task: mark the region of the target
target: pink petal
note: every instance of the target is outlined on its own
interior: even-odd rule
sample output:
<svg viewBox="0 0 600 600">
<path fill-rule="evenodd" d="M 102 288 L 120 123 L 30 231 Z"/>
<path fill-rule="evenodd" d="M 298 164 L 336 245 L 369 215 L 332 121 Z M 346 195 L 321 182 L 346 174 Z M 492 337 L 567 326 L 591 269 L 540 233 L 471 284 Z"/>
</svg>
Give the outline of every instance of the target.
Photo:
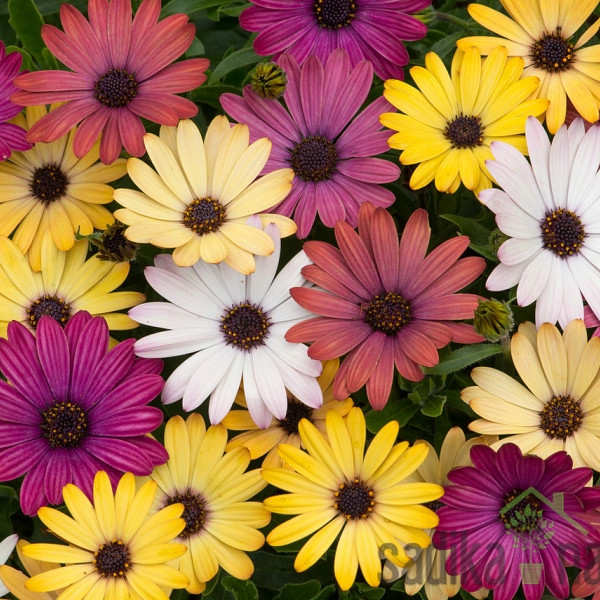
<svg viewBox="0 0 600 600">
<path fill-rule="evenodd" d="M 372 374 L 366 383 L 366 391 L 369 402 L 374 410 L 380 410 L 384 408 L 389 398 L 394 378 L 394 342 L 393 338 L 387 337 L 379 360 Z"/>
<path fill-rule="evenodd" d="M 156 92 L 148 94 L 141 94 L 134 98 L 127 106 L 128 110 L 141 117 L 163 125 L 176 126 L 180 119 L 195 116 L 198 111 L 197 106 L 189 100 L 172 94 Z"/>
<path fill-rule="evenodd" d="M 469 257 L 459 260 L 449 268 L 439 277 L 424 289 L 422 294 L 431 297 L 439 296 L 453 293 L 464 287 L 475 280 L 484 270 L 486 265 L 484 259 L 480 257 Z"/>
<path fill-rule="evenodd" d="M 325 83 L 323 66 L 320 60 L 315 56 L 310 56 L 302 66 L 300 80 L 300 99 L 308 132 L 314 133 L 321 132 L 321 119 L 323 111 L 323 99 Z"/>
<path fill-rule="evenodd" d="M 131 49 L 132 53 L 141 43 L 146 35 L 157 23 L 160 15 L 161 7 L 161 0 L 144 0 L 139 7 L 133 20 L 132 26 Z"/>
<path fill-rule="evenodd" d="M 394 340 L 394 360 L 396 368 L 403 377 L 411 381 L 421 381 L 424 377 L 424 372 L 420 369 L 416 363 L 409 358 L 404 351 L 403 346 L 397 338 Z"/>
<path fill-rule="evenodd" d="M 373 246 L 374 262 L 377 267 L 385 291 L 394 291 L 396 282 L 398 275 L 399 264 L 398 251 L 399 247 L 397 231 L 393 219 L 389 213 L 381 208 L 377 208 L 373 214 L 371 225 L 371 238 Z"/>
<path fill-rule="evenodd" d="M 368 183 L 389 183 L 397 180 L 400 174 L 400 168 L 395 164 L 385 159 L 371 158 L 350 158 L 350 159 L 339 161 L 336 167 L 339 172 L 352 179 L 356 179 Z"/>
<path fill-rule="evenodd" d="M 132 18 L 131 17 L 132 12 L 130 0 L 111 0 L 109 7 L 107 26 L 107 35 L 110 42 L 109 47 L 113 68 L 117 68 L 122 69 L 125 65 L 130 45 L 131 37 Z"/>
<path fill-rule="evenodd" d="M 73 142 L 73 150 L 75 155 L 79 157 L 83 157 L 89 152 L 96 141 L 99 137 L 105 125 L 110 113 L 110 109 L 106 107 L 101 107 L 81 122 L 75 134 Z"/>
<path fill-rule="evenodd" d="M 362 311 L 360 306 L 326 292 L 315 289 L 303 287 L 295 287 L 290 290 L 291 295 L 294 300 L 304 308 L 309 311 L 322 316 L 343 319 L 354 319 L 358 318 Z"/>
<path fill-rule="evenodd" d="M 344 361 L 349 362 L 346 383 L 350 392 L 354 392 L 363 387 L 372 374 L 380 358 L 382 352 L 385 345 L 386 335 L 381 332 L 373 332 L 356 348 L 351 353 Z"/>
<path fill-rule="evenodd" d="M 123 110 L 118 113 L 118 122 L 120 137 L 127 152 L 133 156 L 138 157 L 143 156 L 146 151 L 143 141 L 143 138 L 146 132 L 141 120 L 139 117 L 129 110 Z"/>
<path fill-rule="evenodd" d="M 409 326 L 400 331 L 398 335 L 398 340 L 402 343 L 404 351 L 408 357 L 416 363 L 423 366 L 432 367 L 438 364 L 439 358 L 435 345 L 423 334 Z"/>
<path fill-rule="evenodd" d="M 414 279 L 418 271 L 418 268 L 424 259 L 429 242 L 431 229 L 430 231 L 427 212 L 423 209 L 417 209 L 411 216 L 407 222 L 401 238 L 399 248 L 399 262 L 398 277 L 396 285 L 396 289 L 404 289 L 407 284 Z"/>
<path fill-rule="evenodd" d="M 449 320 L 472 319 L 478 304 L 478 296 L 471 294 L 454 294 L 450 295 L 429 299 L 422 305 L 413 303 L 413 318 L 432 320 Z"/>
<path fill-rule="evenodd" d="M 110 164 L 116 160 L 120 153 L 122 148 L 122 142 L 120 136 L 118 124 L 118 116 L 113 109 L 109 114 L 107 122 L 103 131 L 100 146 L 100 159 L 105 164 Z M 127 110 L 127 108 L 123 109 L 115 109 L 118 110 Z"/>
<path fill-rule="evenodd" d="M 180 93 L 189 91 L 198 87 L 207 80 L 205 73 L 211 63 L 207 59 L 199 58 L 195 58 L 186 60 L 169 65 L 144 82 L 141 87 L 145 92 L 154 91 L 166 93 Z"/>
<path fill-rule="evenodd" d="M 315 265 L 307 265 L 302 270 L 302 275 L 307 279 L 327 291 L 356 304 L 361 302 L 363 299 L 347 287 L 331 276 L 320 268 Z"/>
<path fill-rule="evenodd" d="M 84 92 L 93 89 L 95 81 L 88 76 L 67 71 L 49 70 L 26 73 L 20 75 L 15 79 L 15 83 L 20 89 L 32 92 L 44 92 L 77 91 Z"/>
<path fill-rule="evenodd" d="M 28 140 L 34 142 L 42 141 L 45 142 L 51 142 L 61 137 L 70 131 L 74 126 L 97 110 L 102 105 L 94 98 L 90 97 L 73 101 L 58 107 L 43 117 L 32 126 L 27 135 Z"/>
<path fill-rule="evenodd" d="M 41 29 L 41 34 L 44 41 L 54 56 L 69 68 L 74 71 L 83 72 L 95 80 L 100 75 L 106 71 L 104 67 L 104 59 L 99 63 L 94 63 L 87 54 L 80 50 L 65 33 L 52 25 L 44 24 Z"/>
<path fill-rule="evenodd" d="M 108 32 L 108 24 L 109 4 L 108 0 L 88 0 L 88 17 L 91 27 L 95 34 L 101 46 L 110 50 Z"/>
</svg>

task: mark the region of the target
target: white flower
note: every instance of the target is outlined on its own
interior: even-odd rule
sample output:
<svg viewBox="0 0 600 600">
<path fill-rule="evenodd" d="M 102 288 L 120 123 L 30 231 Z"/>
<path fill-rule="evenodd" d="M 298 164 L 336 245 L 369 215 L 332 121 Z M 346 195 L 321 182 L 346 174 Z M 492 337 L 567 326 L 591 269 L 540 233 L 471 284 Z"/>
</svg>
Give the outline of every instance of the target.
<svg viewBox="0 0 600 600">
<path fill-rule="evenodd" d="M 583 318 L 583 296 L 596 314 L 600 314 L 600 187 L 599 157 L 600 153 L 600 127 L 591 127 L 586 134 L 581 118 L 577 119 L 568 127 L 560 127 L 551 144 L 541 124 L 533 117 L 528 117 L 526 135 L 531 165 L 513 146 L 495 141 L 491 146 L 496 161 L 486 161 L 487 167 L 503 190 L 489 189 L 482 192 L 478 198 L 496 214 L 496 222 L 500 230 L 511 237 L 498 250 L 500 262 L 487 280 L 486 287 L 493 292 L 517 286 L 517 302 L 522 307 L 536 301 L 536 323 L 538 327 L 544 322 L 559 323 L 564 328 L 571 320 Z"/>
<path fill-rule="evenodd" d="M 169 254 L 155 257 L 155 266 L 146 268 L 145 274 L 150 285 L 169 302 L 142 303 L 128 314 L 140 323 L 167 329 L 138 340 L 135 345 L 136 354 L 143 357 L 167 357 L 193 353 L 168 378 L 162 394 L 163 403 L 168 404 L 182 398 L 184 411 L 192 411 L 210 396 L 209 415 L 212 424 L 219 423 L 229 411 L 242 381 L 249 412 L 259 427 L 268 427 L 273 416 L 282 420 L 286 413 L 288 392 L 307 405 L 317 409 L 322 403 L 322 392 L 316 379 L 321 372 L 321 362 L 308 357 L 306 345 L 285 341 L 284 334 L 292 325 L 313 315 L 300 307 L 290 296 L 290 287 L 311 285 L 300 275 L 302 267 L 311 263 L 302 250 L 275 277 L 280 255 L 280 240 L 277 227 L 271 223 L 264 229 L 273 239 L 275 250 L 272 255 L 256 257 L 256 272 L 245 276 L 223 264 L 213 265 L 200 261 L 191 267 L 178 267 Z M 248 221 L 261 225 L 256 217 Z"/>
<path fill-rule="evenodd" d="M 4 565 L 12 553 L 18 540 L 18 534 L 12 534 L 5 538 L 0 544 L 0 565 Z M 0 596 L 6 595 L 9 591 L 0 580 Z"/>
</svg>

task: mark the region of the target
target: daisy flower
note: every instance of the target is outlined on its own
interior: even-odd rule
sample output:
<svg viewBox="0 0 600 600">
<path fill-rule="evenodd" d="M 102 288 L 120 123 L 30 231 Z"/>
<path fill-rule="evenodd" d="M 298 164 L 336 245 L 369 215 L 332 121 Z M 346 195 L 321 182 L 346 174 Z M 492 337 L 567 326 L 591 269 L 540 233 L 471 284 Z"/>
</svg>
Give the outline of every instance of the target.
<svg viewBox="0 0 600 600">
<path fill-rule="evenodd" d="M 211 396 L 208 413 L 212 424 L 220 423 L 230 409 L 242 382 L 248 408 L 253 420 L 263 429 L 269 426 L 273 416 L 281 420 L 286 417 L 288 392 L 313 409 L 322 405 L 322 392 L 316 379 L 322 368 L 319 362 L 308 357 L 306 345 L 286 342 L 283 335 L 289 326 L 311 315 L 299 307 L 290 296 L 289 288 L 299 285 L 309 285 L 299 271 L 309 262 L 304 252 L 298 253 L 275 277 L 280 255 L 280 241 L 276 225 L 270 224 L 264 228 L 273 241 L 275 251 L 269 256 L 256 258 L 256 271 L 250 275 L 241 275 L 225 265 L 217 266 L 198 261 L 193 267 L 178 267 L 170 255 L 157 255 L 154 267 L 146 267 L 145 273 L 148 284 L 168 302 L 153 302 L 140 305 L 130 311 L 130 316 L 143 324 L 167 329 L 138 340 L 134 348 L 139 356 L 154 358 L 192 354 L 177 367 L 167 380 L 162 395 L 163 404 L 169 404 L 183 398 L 183 409 L 191 412 Z"/>
<path fill-rule="evenodd" d="M 131 473 L 126 473 L 119 481 L 114 494 L 107 474 L 100 470 L 94 478 L 93 504 L 76 485 L 68 484 L 64 490 L 65 504 L 72 517 L 52 508 L 42 507 L 37 516 L 52 534 L 69 544 L 30 544 L 23 547 L 23 554 L 32 559 L 57 562 L 65 565 L 33 576 L 25 582 L 25 588 L 33 592 L 46 592 L 64 588 L 63 595 L 89 600 L 97 598 L 124 598 L 135 597 L 144 599 L 167 600 L 173 588 L 179 589 L 188 585 L 187 577 L 168 563 L 186 553 L 186 546 L 172 541 L 186 525 L 181 517 L 184 507 L 181 503 L 169 506 L 149 517 L 149 512 L 155 497 L 157 484 L 149 480 L 136 492 L 135 479 Z"/>
<path fill-rule="evenodd" d="M 596 314 L 600 314 L 600 263 L 597 258 L 600 247 L 600 230 L 598 226 L 600 211 L 600 175 L 597 158 L 600 148 L 600 128 L 593 127 L 586 133 L 581 119 L 560 128 L 551 142 L 539 121 L 532 117 L 527 120 L 527 143 L 531 164 L 515 149 L 505 144 L 493 144 L 494 161 L 488 161 L 487 166 L 502 188 L 486 190 L 480 194 L 480 200 L 496 214 L 496 222 L 500 230 L 511 238 L 504 242 L 498 251 L 500 262 L 487 279 L 486 288 L 493 291 L 504 290 L 517 285 L 517 302 L 521 307 L 536 302 L 535 313 L 536 324 L 559 322 L 563 329 L 570 320 L 583 318 L 583 296 Z"/>
<path fill-rule="evenodd" d="M 546 322 L 538 330 L 530 323 L 522 323 L 511 341 L 511 353 L 515 367 L 525 386 L 504 373 L 493 368 L 477 367 L 472 371 L 471 376 L 476 385 L 462 390 L 461 397 L 481 419 L 472 422 L 468 427 L 477 433 L 511 435 L 491 447 L 495 448 L 507 442 L 516 443 L 523 452 L 546 457 L 559 450 L 567 450 L 576 467 L 589 466 L 596 471 L 600 470 L 600 436 L 595 423 L 600 402 L 598 397 L 600 365 L 600 339 L 594 337 L 588 342 L 585 325 L 582 320 L 575 320 L 566 325 L 562 337 L 556 326 Z"/>
<path fill-rule="evenodd" d="M 220 567 L 237 579 L 246 580 L 254 573 L 254 565 L 246 553 L 263 547 L 265 536 L 257 530 L 270 522 L 270 514 L 260 501 L 248 501 L 267 485 L 260 475 L 260 469 L 246 470 L 250 462 L 250 452 L 242 447 L 226 453 L 227 431 L 223 425 L 212 426 L 207 430 L 201 416 L 193 412 L 185 421 L 179 416 L 172 417 L 165 426 L 165 446 L 170 458 L 167 463 L 156 468 L 149 477 L 159 485 L 151 513 L 176 503 L 182 503 L 184 507 L 182 516 L 186 525 L 175 540 L 187 546 L 188 551 L 174 565 L 190 580 L 186 590 L 191 594 L 201 594 L 206 587 L 205 583 L 214 577 Z"/>
<path fill-rule="evenodd" d="M 138 475 L 148 475 L 155 465 L 165 462 L 168 457 L 162 445 L 146 435 L 163 422 L 161 409 L 147 406 L 162 389 L 161 361 L 136 359 L 133 350 L 134 339 L 125 340 L 108 352 L 108 327 L 103 319 L 80 311 L 63 328 L 48 316 L 40 320 L 35 336 L 17 321 L 8 326 L 8 339 L 0 339 L 0 370 L 9 383 L 0 380 L 0 481 L 10 481 L 25 474 L 20 490 L 20 503 L 24 514 L 34 515 L 42 505 L 62 503 L 63 485 L 72 482 L 91 496 L 93 475 L 99 470 L 107 471 L 114 483 L 125 470 Z"/>
<path fill-rule="evenodd" d="M 249 216 L 265 211 L 282 201 L 291 189 L 293 173 L 290 169 L 280 169 L 258 179 L 258 175 L 267 161 L 271 150 L 271 142 L 264 137 L 249 145 L 248 126 L 239 124 L 231 127 L 226 117 L 218 116 L 210 123 L 204 140 L 195 124 L 189 120 L 181 121 L 176 128 L 161 127 L 160 137 L 150 134 L 144 135 L 144 143 L 156 171 L 139 159 L 132 158 L 127 162 L 129 176 L 143 193 L 129 189 L 116 189 L 114 199 L 126 208 L 115 211 L 115 217 L 129 226 L 124 235 L 133 242 L 151 243 L 162 248 L 175 248 L 173 259 L 178 266 L 191 266 L 200 259 L 210 263 L 224 262 L 234 269 L 246 274 L 253 272 L 255 267 L 254 255 L 269 255 L 275 250 L 271 238 L 264 232 L 245 223 Z M 260 214 L 261 222 L 276 222 L 282 237 L 296 232 L 296 226 L 291 220 L 279 215 Z"/>
<path fill-rule="evenodd" d="M 238 121 L 249 124 L 251 139 L 266 135 L 273 143 L 273 150 L 263 172 L 269 173 L 275 169 L 291 167 L 295 175 L 290 195 L 274 210 L 286 216 L 293 215 L 298 227 L 298 236 L 303 239 L 311 232 L 317 213 L 326 227 L 333 227 L 337 221 L 344 220 L 356 227 L 359 205 L 367 200 L 378 206 L 389 207 L 395 200 L 394 193 L 378 184 L 395 181 L 399 175 L 399 168 L 391 162 L 374 156 L 387 151 L 386 134 L 377 120 L 382 111 L 393 109 L 385 99 L 379 98 L 359 112 L 371 89 L 372 67 L 368 61 L 362 61 L 352 68 L 349 55 L 343 50 L 336 50 L 324 62 L 313 55 L 300 67 L 292 56 L 284 55 L 278 61 L 286 73 L 288 80 L 283 98 L 285 106 L 274 100 L 261 97 L 248 86 L 243 89 L 243 98 L 233 94 L 222 94 L 221 101 L 223 108 Z"/>
<path fill-rule="evenodd" d="M 8 536 L 0 542 L 0 565 L 4 565 L 12 553 L 18 540 L 18 534 L 13 534 Z M 0 579 L 0 596 L 3 596 L 9 593 L 9 589 L 4 585 L 3 580 Z"/>
<path fill-rule="evenodd" d="M 493 158 L 489 145 L 495 140 L 502 140 L 514 146 L 521 152 L 526 153 L 524 133 L 526 117 L 541 115 L 549 104 L 545 99 L 528 100 L 540 83 L 536 76 L 520 79 L 523 69 L 523 60 L 519 58 L 508 59 L 506 49 L 498 48 L 482 62 L 479 49 L 471 46 L 463 51 L 457 50 L 453 58 L 450 76 L 440 58 L 432 51 L 425 56 L 425 67 L 415 66 L 410 71 L 417 88 L 400 81 L 390 80 L 385 82 L 384 97 L 403 114 L 385 113 L 381 115 L 381 124 L 398 132 L 387 140 L 391 148 L 401 150 L 400 162 L 407 165 L 418 164 L 410 179 L 410 187 L 418 190 L 434 180 L 438 191 L 454 193 L 462 183 L 476 194 L 491 186 L 491 178 L 484 161 Z"/>
<path fill-rule="evenodd" d="M 61 250 L 69 250 L 73 247 L 76 231 L 85 236 L 94 232 L 94 228 L 103 230 L 115 221 L 111 212 L 101 205 L 112 203 L 114 189 L 107 184 L 126 174 L 126 163 L 124 159 L 119 159 L 109 166 L 98 163 L 99 149 L 98 141 L 80 160 L 73 153 L 73 139 L 77 132 L 73 130 L 50 144 L 37 143 L 30 151 L 14 153 L 7 161 L 0 163 L 0 235 L 9 236 L 14 232 L 13 240 L 23 253 L 27 253 L 32 269 L 38 272 L 41 268 L 42 240 L 46 231 L 50 231 L 54 244 Z M 13 121 L 28 130 L 47 114 L 45 106 L 25 108 L 25 116 L 19 114 Z"/>
<path fill-rule="evenodd" d="M 542 83 L 533 95 L 550 100 L 546 115 L 546 122 L 550 133 L 554 134 L 565 121 L 567 99 L 571 101 L 575 108 L 587 121 L 596 122 L 599 117 L 600 89 L 600 74 L 596 66 L 600 59 L 600 45 L 582 48 L 598 31 L 600 20 L 595 21 L 576 41 L 573 36 L 588 19 L 598 4 L 598 0 L 554 0 L 548 3 L 543 0 L 499 0 L 510 17 L 483 4 L 469 4 L 468 10 L 471 17 L 481 25 L 501 37 L 481 36 L 463 38 L 456 43 L 463 50 L 476 45 L 484 56 L 491 53 L 500 46 L 506 47 L 510 57 L 523 57 L 525 68 L 522 75 L 536 75 Z"/>
<path fill-rule="evenodd" d="M 403 66 L 409 63 L 409 55 L 402 41 L 415 41 L 424 37 L 428 31 L 426 25 L 410 14 L 418 12 L 431 4 L 431 0 L 301 0 L 292 3 L 286 0 L 251 0 L 252 5 L 240 14 L 240 24 L 246 30 L 259 32 L 253 44 L 255 52 L 260 55 L 275 55 L 276 59 L 285 51 L 301 63 L 310 55 L 315 55 L 324 62 L 336 48 L 343 48 L 351 54 L 353 67 L 362 59 L 370 60 L 376 74 L 382 79 L 393 77 L 402 79 L 404 75 Z"/>
<path fill-rule="evenodd" d="M 267 542 L 273 546 L 286 545 L 311 536 L 297 554 L 294 564 L 296 571 L 304 571 L 318 561 L 339 535 L 334 562 L 335 577 L 341 589 L 345 591 L 353 585 L 359 565 L 367 584 L 375 587 L 379 585 L 381 574 L 380 552 L 403 566 L 410 562 L 399 541 L 424 547 L 430 544 L 430 538 L 422 529 L 437 526 L 438 519 L 435 513 L 421 504 L 436 500 L 443 494 L 443 488 L 433 483 L 406 483 L 406 479 L 422 464 L 428 454 L 428 446 L 419 443 L 409 448 L 408 442 L 395 443 L 399 427 L 397 421 L 389 421 L 376 435 L 365 452 L 366 425 L 361 408 L 353 407 L 345 420 L 337 411 L 329 411 L 326 418 L 327 440 L 306 418 L 300 422 L 299 431 L 305 451 L 287 444 L 281 444 L 278 451 L 281 457 L 295 472 L 282 468 L 263 469 L 262 475 L 269 483 L 290 493 L 269 497 L 263 503 L 272 512 L 296 516 L 275 527 L 267 536 Z"/>
<path fill-rule="evenodd" d="M 376 410 L 383 408 L 388 400 L 394 376 L 394 365 L 403 377 L 418 382 L 425 376 L 419 365 L 434 366 L 439 362 L 438 350 L 450 342 L 471 343 L 484 340 L 469 325 L 452 321 L 472 318 L 477 304 L 477 295 L 454 293 L 473 281 L 484 269 L 485 261 L 478 257 L 459 258 L 469 244 L 469 237 L 458 236 L 441 244 L 426 257 L 430 236 L 427 212 L 420 208 L 408 220 L 400 243 L 393 219 L 387 211 L 365 203 L 360 207 L 358 233 L 343 221 L 335 226 L 335 236 L 340 250 L 322 241 L 309 241 L 304 244 L 304 250 L 313 264 L 302 269 L 303 277 L 321 288 L 301 287 L 291 288 L 292 297 L 306 310 L 319 315 L 291 327 L 285 335 L 290 342 L 313 342 L 308 351 L 309 356 L 323 361 L 348 354 L 334 378 L 333 393 L 337 399 L 345 398 L 365 385 L 369 401 Z"/>
<path fill-rule="evenodd" d="M 42 245 L 41 272 L 32 271 L 29 262 L 12 240 L 0 236 L 0 336 L 6 336 L 8 323 L 13 320 L 22 322 L 34 331 L 42 316 L 49 315 L 63 325 L 79 310 L 104 317 L 111 330 L 123 330 L 135 328 L 138 324 L 125 314 L 116 311 L 128 308 L 145 300 L 145 294 L 133 291 L 112 291 L 125 281 L 130 269 L 129 263 L 113 263 L 101 261 L 95 255 L 86 260 L 88 240 L 76 241 L 73 248 L 66 252 L 58 250 L 47 232 Z"/>
<path fill-rule="evenodd" d="M 176 95 L 196 88 L 206 80 L 204 73 L 210 62 L 205 59 L 191 59 L 171 64 L 189 48 L 194 39 L 195 27 L 184 14 L 174 14 L 159 22 L 161 0 L 143 0 L 132 22 L 131 0 L 89 0 L 88 5 L 89 22 L 73 5 L 60 4 L 60 19 L 65 31 L 48 24 L 42 26 L 41 35 L 48 48 L 70 71 L 38 71 L 19 75 L 14 82 L 20 89 L 11 96 L 12 101 L 29 107 L 56 102 L 66 103 L 42 118 L 29 131 L 26 138 L 32 142 L 51 142 L 61 137 L 82 121 L 73 139 L 74 155 L 81 158 L 88 153 L 102 132 L 99 157 L 106 165 L 114 162 L 124 146 L 129 155 L 140 156 L 144 154 L 143 138 L 145 131 L 141 118 L 166 125 L 175 126 L 179 119 L 192 117 L 198 113 L 198 107 L 189 100 Z"/>
<path fill-rule="evenodd" d="M 445 567 L 450 575 L 461 574 L 461 587 L 470 592 L 483 587 L 493 590 L 494 600 L 512 600 L 523 583 L 523 592 L 528 600 L 539 600 L 547 587 L 552 597 L 564 599 L 569 597 L 569 580 L 563 563 L 581 568 L 591 565 L 593 555 L 590 546 L 598 545 L 600 538 L 583 514 L 587 506 L 594 507 L 600 505 L 600 488 L 585 488 L 592 475 L 591 468 L 574 468 L 571 458 L 564 452 L 558 452 L 545 459 L 530 455 L 523 455 L 515 444 L 507 444 L 496 451 L 485 445 L 474 445 L 470 453 L 473 466 L 460 467 L 447 474 L 451 485 L 445 489 L 442 507 L 438 510 L 439 524 L 433 536 L 434 547 L 451 551 Z"/>
<path fill-rule="evenodd" d="M 304 418 L 310 421 L 326 437 L 325 419 L 329 410 L 335 410 L 342 416 L 346 416 L 353 405 L 352 399 L 336 400 L 333 396 L 332 385 L 335 374 L 339 368 L 339 359 L 324 361 L 322 373 L 317 379 L 323 394 L 323 403 L 321 407 L 315 409 L 297 400 L 292 394 L 288 394 L 288 405 L 285 418 L 281 420 L 273 417 L 267 429 L 260 429 L 253 421 L 248 410 L 233 410 L 228 413 L 221 423 L 229 430 L 244 431 L 230 439 L 226 447 L 227 451 L 243 446 L 249 449 L 252 460 L 265 456 L 262 463 L 263 468 L 284 466 L 277 452 L 278 444 L 285 443 L 301 448 L 301 441 L 298 430 L 299 422 Z M 239 390 L 235 402 L 247 408 L 243 390 Z"/>
</svg>

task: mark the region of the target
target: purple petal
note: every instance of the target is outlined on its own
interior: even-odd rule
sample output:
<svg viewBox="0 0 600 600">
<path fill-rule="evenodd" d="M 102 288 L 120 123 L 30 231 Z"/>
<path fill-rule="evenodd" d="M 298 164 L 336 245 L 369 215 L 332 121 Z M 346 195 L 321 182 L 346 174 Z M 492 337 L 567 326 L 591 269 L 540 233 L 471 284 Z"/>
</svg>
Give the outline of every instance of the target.
<svg viewBox="0 0 600 600">
<path fill-rule="evenodd" d="M 25 424 L 20 424 L 12 422 L 0 422 L 0 448 L 5 448 L 18 445 L 32 440 L 41 437 L 41 430 L 39 425 Z"/>
<path fill-rule="evenodd" d="M 38 438 L 38 439 L 7 448 L 0 451 L 0 481 L 8 481 L 20 476 L 33 467 L 40 459 L 46 455 L 49 450 L 49 446 L 45 439 Z"/>
<path fill-rule="evenodd" d="M 124 410 L 107 413 L 102 412 L 102 418 L 90 424 L 89 435 L 93 435 L 105 437 L 130 437 L 147 434 L 157 428 L 163 422 L 163 414 L 160 409 L 153 407 L 138 407 L 134 413 L 130 410 Z"/>
<path fill-rule="evenodd" d="M 12 386 L 4 381 L 0 380 L 0 420 L 12 423 L 34 424 L 39 423 L 40 417 L 39 405 L 32 403 L 16 389 Z"/>
<path fill-rule="evenodd" d="M 65 485 L 72 482 L 72 461 L 77 465 L 77 455 L 80 453 L 70 448 L 54 448 L 48 454 L 48 458 L 46 472 L 44 478 L 44 490 L 49 503 L 54 504 L 60 504 L 63 500 L 62 490 Z"/>
<path fill-rule="evenodd" d="M 92 406 L 89 413 L 91 417 L 96 418 L 96 412 L 100 415 L 109 414 L 117 410 L 130 409 L 145 405 L 152 401 L 162 389 L 164 383 L 161 376 L 152 374 L 146 375 L 139 375 L 124 381 L 112 390 L 98 403 Z"/>
<path fill-rule="evenodd" d="M 29 516 L 35 516 L 40 507 L 47 505 L 48 503 L 45 493 L 44 479 L 46 471 L 47 461 L 47 456 L 43 456 L 41 460 L 38 459 L 32 468 L 25 476 L 21 485 L 20 494 L 20 503 L 22 512 Z"/>
<path fill-rule="evenodd" d="M 62 328 L 52 317 L 45 316 L 40 319 L 36 331 L 36 344 L 39 360 L 55 400 L 62 401 L 67 398 L 70 372 L 70 356 L 67 338 Z"/>
<path fill-rule="evenodd" d="M 142 453 L 137 445 L 129 440 L 113 438 L 108 439 L 95 437 L 90 437 L 86 439 L 85 448 L 88 452 L 107 464 L 123 472 L 130 471 L 135 475 L 148 475 L 152 471 L 153 465 L 147 456 Z"/>
</svg>

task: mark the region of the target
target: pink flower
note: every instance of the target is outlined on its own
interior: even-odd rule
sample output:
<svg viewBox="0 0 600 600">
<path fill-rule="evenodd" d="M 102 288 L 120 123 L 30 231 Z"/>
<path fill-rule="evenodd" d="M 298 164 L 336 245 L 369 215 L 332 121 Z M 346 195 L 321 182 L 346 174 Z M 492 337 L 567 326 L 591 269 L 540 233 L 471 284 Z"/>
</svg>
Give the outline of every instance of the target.
<svg viewBox="0 0 600 600">
<path fill-rule="evenodd" d="M 141 117 L 164 125 L 175 126 L 179 120 L 198 114 L 194 103 L 175 94 L 195 89 L 205 81 L 209 61 L 205 59 L 190 59 L 174 64 L 170 64 L 188 49 L 194 39 L 195 28 L 184 14 L 172 15 L 158 22 L 161 0 L 143 0 L 133 20 L 130 0 L 89 0 L 88 7 L 89 22 L 74 6 L 61 4 L 60 15 L 64 32 L 51 25 L 42 26 L 42 36 L 50 51 L 72 71 L 41 71 L 24 74 L 14 79 L 19 90 L 10 97 L 13 101 L 26 106 L 62 102 L 66 103 L 38 121 L 28 132 L 27 139 L 32 142 L 48 142 L 56 140 L 81 122 L 74 139 L 74 153 L 78 158 L 87 154 L 101 133 L 100 158 L 106 164 L 112 163 L 118 156 L 123 146 L 131 155 L 140 156 L 145 153 L 143 138 L 145 131 Z"/>
<path fill-rule="evenodd" d="M 422 209 L 415 211 L 408 220 L 400 244 L 393 219 L 384 209 L 365 203 L 358 213 L 358 234 L 347 223 L 340 221 L 334 229 L 339 250 L 323 241 L 308 241 L 303 249 L 314 264 L 302 268 L 302 276 L 322 289 L 293 287 L 290 294 L 302 308 L 321 316 L 303 321 L 287 330 L 286 339 L 292 342 L 313 342 L 308 351 L 310 357 L 320 360 L 336 358 L 348 353 L 335 377 L 333 391 L 336 398 L 345 398 L 366 384 L 367 395 L 373 408 L 380 409 L 386 404 L 391 389 L 395 366 L 402 376 L 413 381 L 420 381 L 424 375 L 419 365 L 430 367 L 440 362 L 437 350 L 450 342 L 471 343 L 484 340 L 469 325 L 452 321 L 472 318 L 479 298 L 474 294 L 454 294 L 482 274 L 486 261 L 478 257 L 459 258 L 469 243 L 469 237 L 458 236 L 443 243 L 426 256 L 430 235 L 427 212 Z"/>
</svg>

